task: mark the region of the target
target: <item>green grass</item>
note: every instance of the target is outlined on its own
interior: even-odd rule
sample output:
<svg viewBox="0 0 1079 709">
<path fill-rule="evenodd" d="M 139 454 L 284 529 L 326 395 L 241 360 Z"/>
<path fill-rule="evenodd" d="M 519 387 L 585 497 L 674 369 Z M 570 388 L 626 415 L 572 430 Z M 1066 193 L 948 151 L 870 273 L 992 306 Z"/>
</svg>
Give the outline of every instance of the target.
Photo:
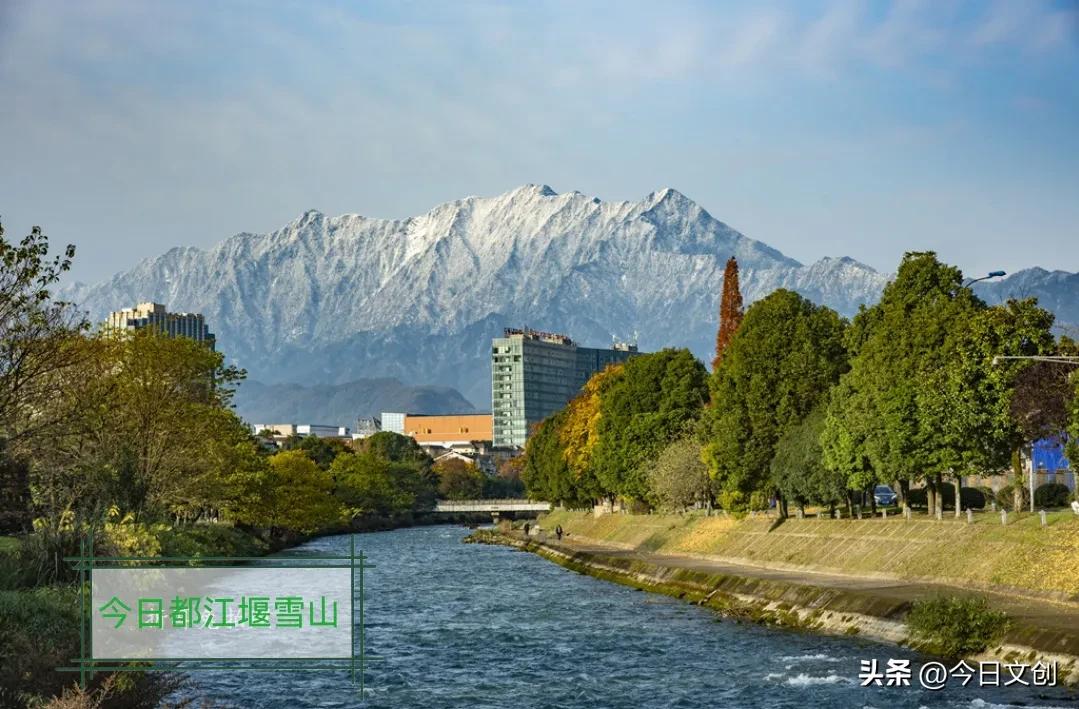
<svg viewBox="0 0 1079 709">
<path fill-rule="evenodd" d="M 1005 613 L 991 609 L 984 598 L 972 596 L 942 596 L 915 601 L 907 619 L 915 644 L 925 651 L 951 658 L 964 658 L 983 652 L 1000 641 L 1009 629 L 1010 621 Z"/>
<path fill-rule="evenodd" d="M 595 519 L 591 514 L 555 511 L 539 522 L 548 529 L 560 524 L 573 537 L 660 553 L 704 555 L 755 564 L 862 575 L 883 575 L 992 587 L 1021 589 L 1079 600 L 1079 519 L 1069 510 L 1050 513 L 1044 528 L 1037 513 L 1009 514 L 1008 525 L 1002 525 L 998 513 L 978 513 L 969 525 L 965 515 L 957 519 L 947 515 L 942 521 L 919 513 L 909 521 L 898 515 L 883 519 L 790 519 L 776 526 L 775 520 L 761 516 L 737 520 L 731 518 L 667 515 L 607 515 Z"/>
<path fill-rule="evenodd" d="M 10 536 L 0 536 L 0 555 L 7 555 L 12 556 L 16 554 L 21 544 L 21 543 L 18 537 Z"/>
</svg>

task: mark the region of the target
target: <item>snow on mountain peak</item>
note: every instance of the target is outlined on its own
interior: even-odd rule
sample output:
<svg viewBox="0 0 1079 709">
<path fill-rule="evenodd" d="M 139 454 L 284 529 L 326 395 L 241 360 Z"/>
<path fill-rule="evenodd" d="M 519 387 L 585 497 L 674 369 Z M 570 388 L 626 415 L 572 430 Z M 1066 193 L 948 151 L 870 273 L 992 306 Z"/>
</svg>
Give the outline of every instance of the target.
<svg viewBox="0 0 1079 709">
<path fill-rule="evenodd" d="M 559 194 L 548 185 L 544 184 L 540 184 L 528 183 L 514 190 L 510 194 L 526 194 L 530 196 L 549 197 L 553 197 Z"/>
<path fill-rule="evenodd" d="M 239 234 L 206 251 L 179 247 L 94 287 L 77 290 L 71 295 L 98 321 L 114 309 L 153 298 L 174 310 L 203 312 L 227 355 L 261 380 L 328 384 L 378 376 L 397 377 L 410 384 L 433 383 L 455 386 L 481 407 L 489 394 L 489 344 L 503 327 L 527 325 L 550 331 L 565 331 L 583 344 L 601 345 L 639 333 L 642 350 L 688 345 L 703 360 L 710 356 L 725 261 L 735 255 L 742 266 L 742 288 L 748 303 L 784 286 L 848 314 L 877 297 L 888 277 L 849 258 L 824 259 L 807 267 L 727 226 L 674 188 L 663 188 L 637 201 L 605 201 L 576 192 L 557 193 L 545 184 L 529 184 L 494 197 L 471 197 L 438 205 L 423 215 L 396 220 L 348 215 L 330 218 L 312 209 L 270 234 Z"/>
</svg>

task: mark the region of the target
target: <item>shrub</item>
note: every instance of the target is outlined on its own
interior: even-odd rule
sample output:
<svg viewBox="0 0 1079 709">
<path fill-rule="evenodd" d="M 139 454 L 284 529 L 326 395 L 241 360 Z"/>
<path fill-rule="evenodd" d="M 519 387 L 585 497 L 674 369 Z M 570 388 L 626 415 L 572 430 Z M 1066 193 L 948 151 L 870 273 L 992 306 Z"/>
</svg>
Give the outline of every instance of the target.
<svg viewBox="0 0 1079 709">
<path fill-rule="evenodd" d="M 162 556 L 171 557 L 233 556 L 259 556 L 268 552 L 268 544 L 254 535 L 238 528 L 226 525 L 195 525 L 176 529 L 163 530 L 158 536 Z"/>
<path fill-rule="evenodd" d="M 988 503 L 988 499 L 982 489 L 965 487 L 961 489 L 961 497 L 962 509 L 983 509 L 987 507 Z"/>
<path fill-rule="evenodd" d="M 1010 621 L 1005 613 L 991 609 L 983 597 L 940 596 L 915 602 L 906 620 L 913 639 L 920 649 L 935 654 L 951 658 L 967 657 L 982 652 L 1000 640 L 1007 631 Z"/>
<path fill-rule="evenodd" d="M 23 575 L 22 570 L 18 557 L 20 545 L 19 540 L 14 537 L 0 537 L 0 591 L 7 590 L 12 590 L 21 586 Z"/>
<path fill-rule="evenodd" d="M 78 694 L 71 686 L 74 677 L 69 673 L 55 671 L 57 667 L 69 665 L 80 653 L 78 588 L 74 584 L 13 591 L 0 591 L 0 706 L 16 708 L 42 706 L 48 697 L 62 697 L 49 705 L 61 707 L 84 705 L 76 703 L 64 704 L 64 694 L 69 699 Z M 168 695 L 182 686 L 183 679 L 176 675 L 161 675 L 135 671 L 114 673 L 99 673 L 90 686 L 91 694 L 103 699 L 107 694 L 109 709 L 147 709 L 160 706 Z"/>
<path fill-rule="evenodd" d="M 771 496 L 761 491 L 753 491 L 750 496 L 749 505 L 749 510 L 757 512 L 766 511 L 770 508 Z"/>
<path fill-rule="evenodd" d="M 1016 488 L 1014 484 L 1008 484 L 1001 488 L 996 493 L 996 500 L 998 508 L 1010 511 L 1015 511 L 1015 501 L 1014 497 Z M 1025 484 L 1019 487 L 1022 499 L 1022 511 L 1028 508 L 1030 499 L 1029 490 Z"/>
<path fill-rule="evenodd" d="M 983 486 L 976 488 L 982 493 L 986 508 L 992 503 L 997 503 L 996 493 L 988 486 Z"/>
<path fill-rule="evenodd" d="M 72 658 L 79 656 L 79 610 L 77 590 L 69 586 L 16 591 L 0 591 L 0 697 L 9 698 L 25 695 L 49 696 L 60 693 L 64 686 L 71 682 L 71 676 L 55 671 L 56 667 L 70 664 Z"/>
<path fill-rule="evenodd" d="M 989 500 L 983 491 L 977 488 L 963 487 L 961 491 L 961 499 L 962 509 L 982 509 L 986 507 Z M 910 489 L 908 496 L 908 503 L 910 507 L 927 508 L 927 488 Z M 940 492 L 943 499 L 943 508 L 955 510 L 955 495 L 954 484 L 946 481 Z"/>
<path fill-rule="evenodd" d="M 1069 505 L 1072 495 L 1070 488 L 1063 484 L 1059 483 L 1047 483 L 1038 487 L 1035 491 L 1034 499 L 1036 507 L 1043 508 L 1065 507 Z"/>
</svg>

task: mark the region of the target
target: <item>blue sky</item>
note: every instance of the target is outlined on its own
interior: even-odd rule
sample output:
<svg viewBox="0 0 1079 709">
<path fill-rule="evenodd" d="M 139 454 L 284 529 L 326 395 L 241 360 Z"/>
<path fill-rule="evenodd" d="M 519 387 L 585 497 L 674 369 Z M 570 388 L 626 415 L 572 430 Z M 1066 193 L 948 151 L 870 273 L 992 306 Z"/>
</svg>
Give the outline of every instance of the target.
<svg viewBox="0 0 1079 709">
<path fill-rule="evenodd" d="M 235 232 L 273 230 L 307 209 L 400 218 L 462 196 L 496 194 L 531 181 L 611 199 L 637 199 L 663 186 L 675 187 L 738 230 L 805 262 L 843 254 L 890 271 L 905 250 L 934 249 L 969 273 L 1033 266 L 1079 271 L 1079 3 L 1008 0 L 997 2 L 725 2 L 721 3 L 477 2 L 22 2 L 0 3 L 0 214 L 10 237 L 40 223 L 55 240 L 80 246 L 74 277 L 93 282 L 175 245 L 209 246 Z"/>
</svg>

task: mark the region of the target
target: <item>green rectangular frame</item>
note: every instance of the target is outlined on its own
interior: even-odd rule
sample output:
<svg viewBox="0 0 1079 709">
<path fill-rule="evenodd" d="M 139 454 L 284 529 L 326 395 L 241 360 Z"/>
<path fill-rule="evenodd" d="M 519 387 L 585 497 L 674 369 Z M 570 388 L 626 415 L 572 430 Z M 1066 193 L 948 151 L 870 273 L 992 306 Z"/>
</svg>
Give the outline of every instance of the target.
<svg viewBox="0 0 1079 709">
<path fill-rule="evenodd" d="M 335 671 L 348 672 L 353 685 L 359 685 L 360 696 L 364 697 L 366 661 L 378 658 L 366 655 L 364 616 L 364 569 L 374 568 L 362 551 L 357 555 L 354 534 L 350 534 L 349 556 L 316 555 L 294 557 L 95 557 L 94 552 L 93 531 L 81 540 L 78 557 L 64 557 L 64 561 L 73 564 L 79 573 L 80 657 L 73 659 L 74 666 L 57 667 L 58 672 L 79 672 L 80 686 L 84 689 L 97 671 L 173 672 L 221 671 Z M 117 568 L 101 564 L 129 564 L 159 568 L 183 568 L 192 566 L 210 568 L 252 568 L 238 563 L 270 562 L 270 568 L 351 568 L 352 619 L 350 631 L 352 654 L 348 657 L 301 658 L 285 660 L 258 658 L 177 658 L 148 660 L 137 658 L 92 658 L 91 636 L 88 632 L 92 618 L 87 609 L 86 590 L 94 568 Z M 182 566 L 159 566 L 162 562 L 184 562 Z M 356 622 L 357 589 L 359 593 L 359 623 Z M 311 564 L 310 561 L 347 562 L 339 563 Z M 357 624 L 359 628 L 359 651 L 356 647 Z"/>
</svg>

